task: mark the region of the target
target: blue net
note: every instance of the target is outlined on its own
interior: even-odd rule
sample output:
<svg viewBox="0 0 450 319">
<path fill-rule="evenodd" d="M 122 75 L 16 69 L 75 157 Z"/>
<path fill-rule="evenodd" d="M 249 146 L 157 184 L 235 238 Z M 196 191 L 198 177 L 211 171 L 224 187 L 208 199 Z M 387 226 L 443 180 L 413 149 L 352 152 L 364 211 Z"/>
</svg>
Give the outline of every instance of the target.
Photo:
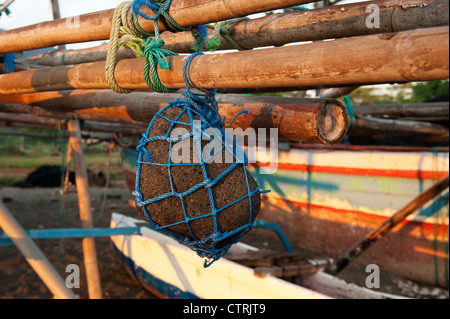
<svg viewBox="0 0 450 319">
<path fill-rule="evenodd" d="M 200 53 L 192 54 L 186 61 L 184 68 L 184 76 L 187 90 L 183 93 L 184 98 L 171 101 L 154 116 L 137 149 L 138 155 L 135 192 L 136 204 L 145 218 L 155 230 L 172 237 L 193 250 L 201 257 L 207 258 L 203 267 L 207 267 L 220 258 L 244 235 L 253 228 L 260 203 L 260 188 L 247 170 L 248 161 L 244 151 L 228 133 L 223 129 L 225 120 L 219 115 L 217 102 L 215 98 L 215 90 L 201 91 L 201 94 L 195 94 L 190 90 L 190 86 L 195 87 L 189 75 L 189 70 L 192 59 Z M 223 200 L 218 201 L 215 197 L 215 187 L 220 183 L 224 183 L 228 175 L 237 170 L 241 170 L 240 176 L 244 176 L 245 194 L 232 201 L 234 195 L 230 193 L 225 205 Z M 167 192 L 151 198 L 144 198 L 144 194 L 142 175 L 147 166 L 153 166 L 156 171 L 162 172 L 161 182 L 168 180 Z M 232 206 L 244 201 L 248 203 L 249 211 L 244 222 L 240 221 L 234 229 L 224 230 L 219 221 L 221 213 Z M 152 214 L 152 204 L 170 199 L 178 204 L 169 208 L 182 210 L 181 220 L 165 224 L 158 221 Z M 186 190 L 178 191 L 173 178 L 173 170 L 188 166 L 201 172 L 202 181 Z M 197 161 L 191 155 L 188 163 L 175 160 L 172 151 L 175 145 L 186 140 L 191 147 L 197 150 Z M 187 210 L 186 198 L 197 192 L 207 193 L 209 204 L 199 208 L 194 215 Z M 223 171 L 212 175 L 208 168 L 213 159 L 223 159 L 222 154 L 232 155 L 232 161 L 227 161 Z M 193 224 L 203 219 L 212 220 L 213 229 L 200 237 L 198 231 L 193 230 Z M 164 157 L 158 155 L 153 146 L 157 143 L 167 143 L 168 154 Z M 180 136 L 173 136 L 173 130 L 180 127 L 187 128 L 186 133 Z M 188 235 L 181 234 L 172 230 L 180 226 L 187 227 Z M 210 142 L 210 149 L 205 150 L 205 140 Z M 164 131 L 155 127 L 163 122 Z M 205 201 L 204 195 L 201 202 Z M 204 211 L 199 214 L 199 209 Z M 220 202 L 222 206 L 218 207 Z"/>
</svg>

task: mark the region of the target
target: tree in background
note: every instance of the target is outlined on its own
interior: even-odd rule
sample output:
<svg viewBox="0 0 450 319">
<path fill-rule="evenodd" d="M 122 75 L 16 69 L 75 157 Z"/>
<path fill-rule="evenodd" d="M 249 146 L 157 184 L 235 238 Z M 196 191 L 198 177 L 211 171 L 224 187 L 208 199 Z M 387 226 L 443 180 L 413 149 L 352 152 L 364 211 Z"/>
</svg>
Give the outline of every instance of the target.
<svg viewBox="0 0 450 319">
<path fill-rule="evenodd" d="M 447 94 L 447 99 L 449 92 L 449 80 L 444 80 L 438 81 L 420 82 L 413 86 L 412 85 L 413 95 L 411 99 L 405 101 L 405 102 L 416 103 L 424 102 L 430 100 L 435 99 L 439 97 Z"/>
<path fill-rule="evenodd" d="M 378 89 L 371 87 L 361 87 L 350 94 L 350 96 L 355 105 L 376 104 L 390 104 L 413 103 L 419 103 L 435 99 L 446 95 L 448 101 L 449 87 L 449 80 L 436 80 L 434 81 L 420 82 L 391 85 L 389 88 L 385 89 L 383 94 L 377 93 Z"/>
</svg>

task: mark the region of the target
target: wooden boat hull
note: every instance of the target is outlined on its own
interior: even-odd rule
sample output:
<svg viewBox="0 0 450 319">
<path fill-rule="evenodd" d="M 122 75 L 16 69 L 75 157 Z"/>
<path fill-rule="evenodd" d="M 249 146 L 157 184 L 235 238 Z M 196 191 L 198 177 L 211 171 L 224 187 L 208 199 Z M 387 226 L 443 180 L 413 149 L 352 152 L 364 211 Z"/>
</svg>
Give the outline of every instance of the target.
<svg viewBox="0 0 450 319">
<path fill-rule="evenodd" d="M 253 175 L 263 181 L 271 192 L 263 196 L 262 207 L 259 218 L 278 223 L 284 231 L 293 246 L 316 251 L 336 258 L 345 252 L 369 232 L 432 184 L 438 178 L 448 173 L 448 150 L 441 152 L 423 149 L 399 150 L 394 148 L 385 150 L 340 148 L 339 150 L 321 147 L 315 149 L 293 149 L 280 153 L 277 173 L 270 175 L 261 174 L 261 165 L 252 169 Z M 448 191 L 396 227 L 356 261 L 363 265 L 376 264 L 382 269 L 424 283 L 448 286 Z M 124 149 L 124 172 L 130 191 L 134 189 L 136 152 Z M 270 232 L 254 229 L 255 234 L 276 238 Z"/>
<path fill-rule="evenodd" d="M 142 236 L 131 235 L 127 236 L 111 236 L 112 245 L 117 255 L 131 275 L 148 290 L 160 297 L 166 298 L 187 299 L 207 298 L 214 299 L 256 299 L 279 298 L 286 299 L 298 298 L 315 299 L 328 297 L 322 294 L 274 277 L 261 278 L 254 275 L 252 269 L 245 267 L 223 258 L 216 262 L 208 268 L 203 268 L 203 260 L 188 248 L 179 244 L 173 239 L 148 228 L 142 228 Z M 111 228 L 134 225 L 137 220 L 118 214 L 112 214 Z"/>
<path fill-rule="evenodd" d="M 344 298 L 373 299 L 398 298 L 402 297 L 375 291 L 354 285 L 320 271 L 312 275 L 302 277 L 303 285 L 292 283 L 279 278 L 269 276 L 263 277 L 255 274 L 253 269 L 239 264 L 223 257 L 208 268 L 203 268 L 203 259 L 199 257 L 190 249 L 181 245 L 173 239 L 157 232 L 147 227 L 141 227 L 141 235 L 120 235 L 111 237 L 112 247 L 130 275 L 140 283 L 143 287 L 161 298 L 186 299 L 317 299 Z M 142 221 L 113 212 L 111 222 L 111 227 L 135 227 Z M 229 250 L 234 255 L 258 249 L 239 242 Z"/>
</svg>

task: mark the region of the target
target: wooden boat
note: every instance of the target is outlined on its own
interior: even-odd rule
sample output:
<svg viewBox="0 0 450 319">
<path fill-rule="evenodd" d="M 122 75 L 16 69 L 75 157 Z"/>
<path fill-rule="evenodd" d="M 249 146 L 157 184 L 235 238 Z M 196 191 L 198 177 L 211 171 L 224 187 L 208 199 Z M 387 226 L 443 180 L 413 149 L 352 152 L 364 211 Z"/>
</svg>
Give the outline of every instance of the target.
<svg viewBox="0 0 450 319">
<path fill-rule="evenodd" d="M 303 286 L 272 276 L 258 276 L 253 269 L 230 260 L 225 256 L 208 268 L 203 268 L 203 259 L 190 249 L 181 245 L 176 241 L 143 225 L 141 229 L 141 235 L 120 235 L 111 237 L 112 245 L 119 259 L 123 264 L 130 275 L 134 278 L 146 289 L 158 296 L 163 298 L 192 299 L 202 298 L 215 299 L 320 299 L 335 298 L 357 298 L 361 299 L 402 298 L 395 295 L 387 294 L 356 286 L 319 271 L 309 276 L 303 276 Z M 113 212 L 111 220 L 111 227 L 135 227 L 142 224 L 140 220 Z M 245 254 L 250 251 L 255 251 L 256 248 L 239 242 L 230 249 L 229 254 Z"/>
<path fill-rule="evenodd" d="M 338 146 L 332 147 L 301 145 L 293 146 L 288 150 L 279 150 L 278 169 L 274 175 L 260 175 L 261 163 L 252 168 L 252 174 L 263 181 L 271 192 L 263 196 L 262 207 L 259 218 L 279 224 L 294 247 L 304 248 L 327 255 L 333 258 L 339 257 L 373 229 L 429 186 L 437 179 L 449 172 L 449 157 L 448 148 L 440 149 L 408 147 L 372 147 Z M 383 270 L 420 282 L 448 287 L 448 192 L 404 221 L 355 261 L 361 265 L 376 264 Z M 136 159 L 136 152 L 132 149 L 124 149 L 122 162 L 126 180 L 130 189 L 134 191 Z M 255 229 L 251 231 L 260 236 L 274 236 L 269 232 Z"/>
</svg>

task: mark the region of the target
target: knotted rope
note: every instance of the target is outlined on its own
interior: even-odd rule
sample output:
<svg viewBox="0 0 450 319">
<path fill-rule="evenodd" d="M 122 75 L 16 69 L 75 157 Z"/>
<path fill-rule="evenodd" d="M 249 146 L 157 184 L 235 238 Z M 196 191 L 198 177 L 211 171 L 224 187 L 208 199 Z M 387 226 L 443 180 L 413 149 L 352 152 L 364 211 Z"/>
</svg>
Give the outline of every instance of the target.
<svg viewBox="0 0 450 319">
<path fill-rule="evenodd" d="M 165 56 L 174 56 L 178 54 L 161 48 L 166 44 L 160 37 L 159 24 L 160 20 L 167 30 L 174 32 L 191 31 L 195 39 L 193 47 L 196 51 L 200 51 L 205 41 L 207 34 L 206 30 L 204 26 L 198 26 L 190 28 L 186 28 L 181 26 L 172 18 L 168 12 L 172 0 L 136 0 L 134 1 L 127 1 L 118 5 L 114 14 L 110 37 L 110 44 L 107 57 L 105 73 L 106 81 L 113 90 L 119 93 L 129 93 L 131 90 L 123 88 L 117 83 L 114 76 L 117 51 L 120 46 L 124 46 L 129 48 L 135 52 L 137 57 L 145 57 L 146 61 L 144 72 L 145 79 L 149 87 L 157 92 L 174 92 L 175 90 L 169 89 L 162 84 L 158 77 L 157 70 L 157 66 L 167 70 L 169 66 Z M 138 15 L 154 22 L 154 33 L 147 32 L 138 24 Z M 155 13 L 152 17 L 140 11 L 143 6 L 147 7 Z M 128 21 L 128 15 L 130 15 L 130 24 Z M 155 39 L 150 38 L 155 35 Z"/>
<path fill-rule="evenodd" d="M 220 38 L 222 38 L 229 42 L 234 48 L 240 51 L 247 50 L 239 45 L 229 34 L 231 27 L 230 23 L 237 23 L 241 21 L 249 20 L 249 18 L 245 17 L 228 21 L 224 21 L 216 23 L 214 29 L 214 35 L 206 45 L 207 49 L 212 52 L 216 51 L 220 46 L 221 42 Z"/>
</svg>

